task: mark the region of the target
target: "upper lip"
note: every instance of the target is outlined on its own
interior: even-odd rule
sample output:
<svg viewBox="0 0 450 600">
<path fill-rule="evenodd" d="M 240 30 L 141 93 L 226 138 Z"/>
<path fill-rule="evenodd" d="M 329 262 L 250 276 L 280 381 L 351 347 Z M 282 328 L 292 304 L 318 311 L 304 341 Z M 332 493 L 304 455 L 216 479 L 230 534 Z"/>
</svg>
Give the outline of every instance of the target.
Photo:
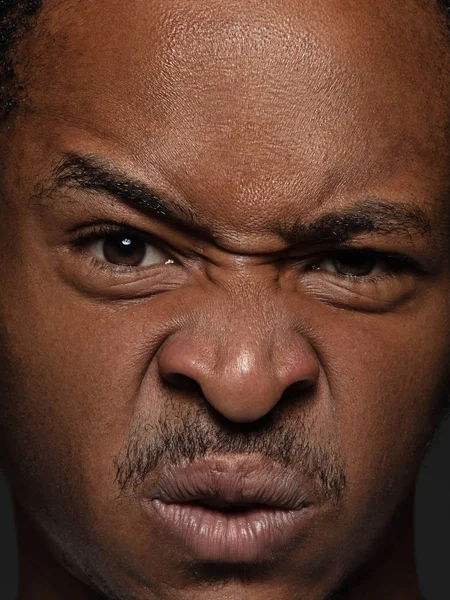
<svg viewBox="0 0 450 600">
<path fill-rule="evenodd" d="M 144 488 L 144 496 L 151 500 L 158 500 L 165 503 L 198 503 L 220 508 L 224 507 L 257 505 L 287 510 L 297 510 L 310 505 L 314 499 L 310 481 L 289 469 L 276 464 L 260 456 L 246 455 L 244 456 L 212 457 L 192 462 L 183 467 L 165 469 L 150 487 Z"/>
</svg>

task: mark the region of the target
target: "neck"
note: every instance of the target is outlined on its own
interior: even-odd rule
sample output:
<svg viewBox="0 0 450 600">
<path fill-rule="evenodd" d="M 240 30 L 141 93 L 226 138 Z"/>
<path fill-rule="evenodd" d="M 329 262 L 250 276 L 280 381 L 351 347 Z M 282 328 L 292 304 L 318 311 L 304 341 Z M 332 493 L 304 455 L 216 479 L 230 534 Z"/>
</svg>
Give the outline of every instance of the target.
<svg viewBox="0 0 450 600">
<path fill-rule="evenodd" d="M 383 539 L 373 556 L 347 579 L 345 585 L 336 595 L 332 595 L 328 600 L 378 600 L 382 598 L 386 600 L 421 600 L 419 585 L 416 567 L 414 537 L 414 493 L 412 492 L 405 502 L 401 505 L 388 533 Z M 55 560 L 33 525 L 18 503 L 14 500 L 16 527 L 19 558 L 19 595 L 17 600 L 101 600 L 105 600 L 95 592 L 73 576 Z"/>
</svg>

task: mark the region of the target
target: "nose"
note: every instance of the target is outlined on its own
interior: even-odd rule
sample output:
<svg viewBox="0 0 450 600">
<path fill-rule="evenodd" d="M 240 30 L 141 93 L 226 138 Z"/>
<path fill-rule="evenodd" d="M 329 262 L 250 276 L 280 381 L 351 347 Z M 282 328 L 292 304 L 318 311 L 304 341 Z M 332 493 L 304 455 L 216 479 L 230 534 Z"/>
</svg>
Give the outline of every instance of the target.
<svg viewBox="0 0 450 600">
<path fill-rule="evenodd" d="M 241 330 L 227 335 L 225 339 L 211 333 L 186 332 L 176 334 L 161 347 L 158 361 L 161 378 L 172 386 L 186 393 L 198 390 L 207 402 L 226 419 L 236 423 L 243 423 L 256 421 L 270 412 L 289 392 L 299 393 L 315 384 L 319 374 L 319 364 L 317 356 L 306 340 L 297 334 L 267 335 L 270 339 L 265 339 L 265 335 L 255 335 Z"/>
</svg>

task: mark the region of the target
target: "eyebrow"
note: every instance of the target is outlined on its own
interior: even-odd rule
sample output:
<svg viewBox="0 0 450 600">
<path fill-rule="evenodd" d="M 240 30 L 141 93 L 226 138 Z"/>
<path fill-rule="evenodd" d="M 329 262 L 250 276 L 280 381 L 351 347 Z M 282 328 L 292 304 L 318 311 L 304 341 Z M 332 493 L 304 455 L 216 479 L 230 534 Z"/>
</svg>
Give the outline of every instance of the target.
<svg viewBox="0 0 450 600">
<path fill-rule="evenodd" d="M 34 197 L 40 204 L 53 196 L 54 192 L 63 189 L 78 189 L 111 196 L 123 203 L 159 221 L 192 234 L 203 239 L 216 240 L 210 228 L 200 223 L 200 219 L 194 207 L 184 205 L 155 192 L 147 183 L 132 178 L 122 170 L 112 166 L 110 162 L 94 154 L 86 155 L 66 153 L 54 169 L 50 184 L 42 187 Z M 285 227 L 278 225 L 272 230 L 289 244 L 295 246 L 304 243 L 319 243 L 328 242 L 343 243 L 360 234 L 375 233 L 381 235 L 394 234 L 411 238 L 415 234 L 423 237 L 429 235 L 432 229 L 427 215 L 417 206 L 404 202 L 394 202 L 375 197 L 371 197 L 357 202 L 343 210 L 325 213 L 309 224 L 300 219 Z"/>
<path fill-rule="evenodd" d="M 377 197 L 370 197 L 356 203 L 341 211 L 326 213 L 310 224 L 305 224 L 298 221 L 283 237 L 289 242 L 295 244 L 298 239 L 312 243 L 330 242 L 343 243 L 360 234 L 395 235 L 411 239 L 415 236 L 425 237 L 431 235 L 432 227 L 429 219 L 425 212 L 418 207 L 409 203 L 388 201 Z"/>
<path fill-rule="evenodd" d="M 130 177 L 122 170 L 115 167 L 108 161 L 94 154 L 80 156 L 73 153 L 66 153 L 53 170 L 51 182 L 48 186 L 41 189 L 35 197 L 38 202 L 50 198 L 59 190 L 77 189 L 110 196 L 131 207 L 164 223 L 190 232 L 198 236 L 204 236 L 209 234 L 209 229 L 199 224 L 199 218 L 194 208 L 186 206 L 153 191 L 148 184 Z"/>
</svg>

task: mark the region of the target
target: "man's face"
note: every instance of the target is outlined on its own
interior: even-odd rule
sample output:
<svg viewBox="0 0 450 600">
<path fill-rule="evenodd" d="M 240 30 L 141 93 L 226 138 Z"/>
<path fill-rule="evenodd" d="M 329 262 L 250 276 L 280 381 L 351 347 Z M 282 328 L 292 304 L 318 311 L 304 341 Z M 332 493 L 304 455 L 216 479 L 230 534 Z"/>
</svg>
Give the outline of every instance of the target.
<svg viewBox="0 0 450 600">
<path fill-rule="evenodd" d="M 3 201 L 0 220 L 2 449 L 4 467 L 24 514 L 40 531 L 57 560 L 81 580 L 111 598 L 123 600 L 259 598 L 323 600 L 375 551 L 414 486 L 415 476 L 449 390 L 450 327 L 447 187 L 448 150 L 444 52 L 438 14 L 411 1 L 217 2 L 94 1 L 86 3 L 48 1 L 27 49 L 32 53 L 24 109 L 3 137 Z"/>
</svg>

